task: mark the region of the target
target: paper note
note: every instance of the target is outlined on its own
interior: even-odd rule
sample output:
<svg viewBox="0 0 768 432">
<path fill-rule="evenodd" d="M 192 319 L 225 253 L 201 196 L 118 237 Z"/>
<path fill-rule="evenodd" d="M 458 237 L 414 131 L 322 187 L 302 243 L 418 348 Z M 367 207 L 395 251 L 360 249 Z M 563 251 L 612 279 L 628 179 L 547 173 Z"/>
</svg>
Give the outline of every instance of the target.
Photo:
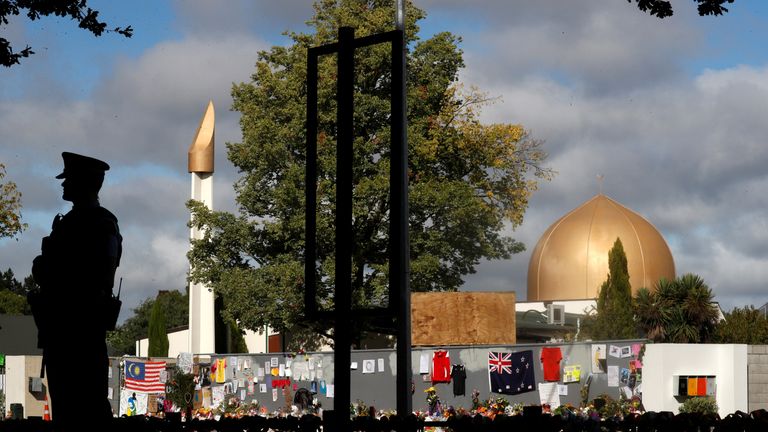
<svg viewBox="0 0 768 432">
<path fill-rule="evenodd" d="M 621 358 L 627 358 L 632 356 L 631 347 L 629 346 L 623 346 L 625 347 L 621 347 Z"/>
<path fill-rule="evenodd" d="M 631 399 L 633 395 L 632 389 L 626 386 L 620 387 L 623 394 L 627 399 Z"/>
<path fill-rule="evenodd" d="M 326 396 L 329 398 L 333 398 L 334 396 L 334 384 L 327 384 L 326 387 Z"/>
<path fill-rule="evenodd" d="M 274 388 L 276 389 L 272 389 L 272 398 L 273 402 L 276 402 L 278 397 L 278 389 Z"/>
<path fill-rule="evenodd" d="M 278 368 L 278 376 L 285 376 L 286 374 L 285 369 L 285 365 L 281 363 Z"/>
<path fill-rule="evenodd" d="M 607 367 L 607 383 L 608 387 L 619 387 L 619 367 L 615 365 L 612 365 Z"/>
<path fill-rule="evenodd" d="M 278 367 L 279 361 L 280 360 L 276 357 L 273 357 L 270 359 L 270 363 L 271 367 Z"/>
<path fill-rule="evenodd" d="M 259 392 L 262 393 L 267 393 L 267 388 L 266 384 L 263 383 L 259 385 Z"/>
<path fill-rule="evenodd" d="M 113 398 L 114 391 L 112 387 L 108 387 L 107 396 L 108 399 L 112 400 Z"/>
<path fill-rule="evenodd" d="M 420 361 L 419 372 L 421 374 L 428 374 L 429 372 L 429 354 L 425 353 L 422 353 L 420 357 Z"/>
<path fill-rule="evenodd" d="M 359 369 L 358 368 L 358 362 L 351 362 L 351 364 L 350 368 L 353 370 Z"/>
<path fill-rule="evenodd" d="M 265 369 L 260 367 L 257 370 L 257 376 L 259 377 L 263 377 Z"/>
<path fill-rule="evenodd" d="M 557 389 L 558 387 L 558 395 L 561 396 L 567 396 L 568 394 L 568 386 L 566 385 L 562 385 L 558 384 Z"/>
<path fill-rule="evenodd" d="M 240 399 L 241 401 L 245 401 L 246 397 L 246 390 L 244 389 L 243 388 L 240 392 Z"/>
<path fill-rule="evenodd" d="M 385 365 L 384 360 L 383 358 L 379 358 L 378 360 L 377 358 L 378 368 L 378 372 L 384 372 L 385 370 Z"/>
<path fill-rule="evenodd" d="M 560 407 L 560 400 L 558 390 L 558 384 L 553 382 L 550 383 L 538 383 L 538 386 L 540 401 L 541 404 L 548 404 L 552 407 Z"/>
<path fill-rule="evenodd" d="M 621 354 L 621 348 L 617 346 L 613 345 L 610 345 L 609 348 L 608 355 L 615 358 L 620 358 Z"/>
<path fill-rule="evenodd" d="M 367 360 L 363 360 L 363 368 L 362 373 L 365 374 L 371 374 L 375 372 L 375 360 L 373 359 L 365 359 Z"/>
</svg>

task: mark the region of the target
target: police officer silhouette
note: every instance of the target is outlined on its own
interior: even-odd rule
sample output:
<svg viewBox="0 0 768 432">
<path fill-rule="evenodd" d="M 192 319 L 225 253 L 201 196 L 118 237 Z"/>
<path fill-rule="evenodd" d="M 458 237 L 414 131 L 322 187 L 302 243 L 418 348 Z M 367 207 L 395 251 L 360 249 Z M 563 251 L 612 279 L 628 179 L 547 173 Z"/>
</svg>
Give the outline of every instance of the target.
<svg viewBox="0 0 768 432">
<path fill-rule="evenodd" d="M 115 273 L 122 253 L 122 242 L 117 219 L 111 212 L 100 206 L 98 196 L 108 164 L 97 159 L 68 152 L 63 152 L 64 171 L 55 178 L 63 180 L 63 199 L 72 202 L 72 208 L 65 216 L 57 215 L 53 222 L 51 234 L 42 240 L 42 253 L 34 259 L 32 273 L 41 290 L 30 295 L 30 301 L 38 328 L 39 345 L 43 350 L 44 369 L 47 374 L 54 423 L 62 430 L 79 430 L 82 425 L 108 421 L 112 414 L 107 396 L 108 386 L 108 361 L 106 343 L 106 332 L 116 319 L 112 294 Z M 81 415 L 84 410 L 89 413 L 87 420 Z"/>
</svg>

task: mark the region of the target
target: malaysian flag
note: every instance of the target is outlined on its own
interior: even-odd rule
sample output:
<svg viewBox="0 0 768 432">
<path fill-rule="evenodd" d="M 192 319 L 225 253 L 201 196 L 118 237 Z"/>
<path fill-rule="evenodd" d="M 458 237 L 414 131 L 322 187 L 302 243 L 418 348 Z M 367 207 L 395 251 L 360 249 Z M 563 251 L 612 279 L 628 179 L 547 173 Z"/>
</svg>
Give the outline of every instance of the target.
<svg viewBox="0 0 768 432">
<path fill-rule="evenodd" d="M 533 354 L 531 350 L 513 353 L 488 352 L 489 383 L 490 391 L 505 394 L 517 394 L 536 390 L 535 385 L 533 366 Z"/>
<path fill-rule="evenodd" d="M 165 383 L 161 382 L 160 376 L 162 371 L 167 367 L 165 361 L 151 362 L 125 361 L 125 389 L 130 390 L 147 393 L 156 393 L 165 391 Z"/>
</svg>

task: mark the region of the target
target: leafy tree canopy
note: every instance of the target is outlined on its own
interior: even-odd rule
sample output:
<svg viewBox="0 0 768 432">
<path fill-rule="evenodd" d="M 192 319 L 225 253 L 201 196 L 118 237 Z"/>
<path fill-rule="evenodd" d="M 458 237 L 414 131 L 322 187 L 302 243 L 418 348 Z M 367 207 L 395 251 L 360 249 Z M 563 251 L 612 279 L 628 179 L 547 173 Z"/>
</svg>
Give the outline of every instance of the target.
<svg viewBox="0 0 768 432">
<path fill-rule="evenodd" d="M 724 314 L 724 319 L 718 323 L 714 336 L 713 341 L 717 343 L 761 345 L 768 344 L 768 319 L 763 312 L 757 310 L 752 306 L 746 306 L 742 308 L 735 308 L 731 311 Z"/>
<path fill-rule="evenodd" d="M 4 182 L 2 181 L 6 174 L 5 164 L 0 163 L 0 238 L 9 237 L 13 237 L 19 234 L 27 228 L 27 224 L 21 222 L 21 198 L 22 194 L 18 191 L 15 183 L 10 181 Z"/>
<path fill-rule="evenodd" d="M 636 2 L 639 9 L 659 18 L 664 18 L 673 15 L 672 3 L 668 0 L 626 0 L 630 3 Z M 735 0 L 694 0 L 698 5 L 698 12 L 700 16 L 717 15 L 721 15 L 730 11 L 723 5 L 727 3 L 733 3 Z"/>
<path fill-rule="evenodd" d="M 4 272 L 0 272 L 0 314 L 31 315 L 31 310 L 27 301 L 26 294 L 35 284 L 31 276 L 24 279 L 23 283 L 18 281 L 15 277 L 14 273 L 10 268 Z"/>
<path fill-rule="evenodd" d="M 156 301 L 161 303 L 164 312 L 166 330 L 172 328 L 188 324 L 188 295 L 174 290 L 165 293 L 157 299 L 153 298 L 145 299 L 140 305 L 133 309 L 134 315 L 126 320 L 113 331 L 108 333 L 107 339 L 110 350 L 110 355 L 135 355 L 135 341 L 148 337 L 149 325 L 154 305 Z"/>
<path fill-rule="evenodd" d="M 702 278 L 694 274 L 686 274 L 671 281 L 662 278 L 658 283 L 655 290 L 651 291 L 646 288 L 639 289 L 635 298 L 635 313 L 638 325 L 648 338 L 657 342 L 678 343 L 705 343 L 711 341 L 719 316 L 719 310 L 713 302 L 713 294 Z"/>
<path fill-rule="evenodd" d="M 99 12 L 88 7 L 87 0 L 0 0 L 0 28 L 9 24 L 9 18 L 22 15 L 33 21 L 37 20 L 43 17 L 52 15 L 72 19 L 81 28 L 91 32 L 95 36 L 100 36 L 105 32 L 114 32 L 129 38 L 133 35 L 133 30 L 130 25 L 124 28 L 118 27 L 109 30 L 106 23 L 98 20 Z M 31 47 L 27 46 L 19 52 L 15 52 L 7 39 L 0 37 L 0 64 L 7 67 L 20 63 L 20 59 L 35 54 Z"/>
<path fill-rule="evenodd" d="M 190 280 L 208 283 L 227 300 L 225 313 L 246 328 L 258 329 L 265 325 L 292 335 L 293 348 L 308 348 L 319 339 L 311 332 L 304 331 L 303 313 L 304 195 L 307 48 L 335 42 L 339 26 L 354 26 L 357 37 L 393 30 L 394 1 L 323 0 L 316 2 L 310 33 L 288 33 L 294 44 L 260 52 L 251 81 L 233 86 L 234 109 L 241 113 L 242 143 L 227 143 L 228 158 L 243 174 L 235 186 L 240 211 L 238 215 L 209 211 L 201 203 L 189 202 L 194 225 L 205 232 L 204 239 L 194 242 L 189 257 L 194 267 Z M 414 291 L 454 291 L 482 259 L 501 259 L 523 250 L 523 245 L 503 233 L 506 226 L 518 226 L 539 179 L 549 179 L 553 172 L 542 165 L 546 157 L 540 141 L 531 138 L 521 125 L 480 123 L 479 112 L 491 100 L 476 89 L 465 89 L 458 82 L 458 73 L 464 64 L 459 37 L 445 31 L 422 41 L 416 35 L 424 12 L 408 3 L 406 34 L 409 44 L 407 66 L 411 286 Z M 384 304 L 388 277 L 389 172 L 391 65 L 390 47 L 384 44 L 356 50 L 353 176 L 353 305 L 357 307 Z M 322 56 L 319 63 L 318 102 L 318 211 L 317 216 L 318 302 L 323 308 L 333 305 L 336 119 L 336 56 Z"/>
</svg>

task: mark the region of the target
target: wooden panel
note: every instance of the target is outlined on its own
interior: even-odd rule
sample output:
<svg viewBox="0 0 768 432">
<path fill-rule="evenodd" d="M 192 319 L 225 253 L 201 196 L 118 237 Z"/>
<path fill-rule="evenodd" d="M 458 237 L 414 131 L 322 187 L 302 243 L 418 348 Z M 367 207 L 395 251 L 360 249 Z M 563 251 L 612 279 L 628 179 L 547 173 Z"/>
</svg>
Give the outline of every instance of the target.
<svg viewBox="0 0 768 432">
<path fill-rule="evenodd" d="M 441 292 L 439 293 L 413 293 L 411 300 L 412 326 L 412 344 L 416 346 L 498 344 L 516 344 L 515 307 L 515 292 Z"/>
<path fill-rule="evenodd" d="M 283 352 L 283 339 L 281 334 L 274 334 L 268 336 L 268 351 L 266 351 L 270 353 L 277 352 Z"/>
</svg>

